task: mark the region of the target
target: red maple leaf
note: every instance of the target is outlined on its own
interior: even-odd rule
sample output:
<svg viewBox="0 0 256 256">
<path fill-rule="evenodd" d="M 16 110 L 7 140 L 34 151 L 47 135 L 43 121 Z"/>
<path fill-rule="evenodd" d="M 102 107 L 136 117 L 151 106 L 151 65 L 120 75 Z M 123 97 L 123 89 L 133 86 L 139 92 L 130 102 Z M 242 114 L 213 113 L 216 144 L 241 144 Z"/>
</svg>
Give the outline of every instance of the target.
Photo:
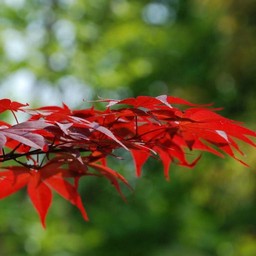
<svg viewBox="0 0 256 256">
<path fill-rule="evenodd" d="M 25 111 L 22 108 L 26 106 L 28 106 L 28 104 L 24 104 L 14 101 L 9 100 L 11 99 L 1 99 L 0 102 L 0 113 L 1 113 L 7 110 L 14 111 Z"/>
<path fill-rule="evenodd" d="M 76 187 L 65 179 L 65 178 L 70 175 L 66 175 L 66 170 L 61 168 L 61 163 L 51 163 L 47 164 L 39 170 L 29 169 L 25 167 L 15 166 L 10 167 L 6 167 L 7 170 L 0 172 L 0 199 L 4 198 L 16 192 L 26 186 L 27 186 L 27 192 L 31 201 L 38 213 L 40 217 L 43 227 L 46 227 L 45 219 L 50 206 L 52 202 L 52 189 L 79 209 L 84 219 L 88 220 L 87 214 L 83 206 L 81 198 L 78 193 Z"/>
</svg>

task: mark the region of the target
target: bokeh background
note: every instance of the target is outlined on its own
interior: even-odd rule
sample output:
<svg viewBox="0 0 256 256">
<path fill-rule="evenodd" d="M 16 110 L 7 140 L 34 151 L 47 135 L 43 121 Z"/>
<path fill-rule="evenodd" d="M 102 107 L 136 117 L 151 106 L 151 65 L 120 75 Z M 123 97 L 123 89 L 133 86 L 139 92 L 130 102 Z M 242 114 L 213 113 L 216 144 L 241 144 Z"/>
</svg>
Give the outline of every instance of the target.
<svg viewBox="0 0 256 256">
<path fill-rule="evenodd" d="M 90 106 L 89 100 L 94 100 L 99 96 L 105 98 L 120 98 L 142 95 L 156 96 L 166 94 L 184 98 L 195 103 L 214 103 L 216 107 L 225 107 L 221 114 L 244 122 L 248 128 L 256 129 L 256 0 L 250 0 L 64 0 L 0 0 L 0 98 L 9 98 L 36 106 L 66 103 L 73 108 L 85 108 Z M 0 201 L 0 255 L 22 256 L 26 255 L 77 256 L 89 255 L 102 256 L 252 256 L 256 255 L 256 168 L 255 149 L 242 145 L 246 153 L 245 159 L 252 167 L 248 169 L 231 159 L 220 159 L 205 153 L 193 171 L 172 165 L 170 182 L 165 181 L 160 164 L 154 160 L 145 165 L 143 178 L 136 179 L 131 158 L 128 154 L 125 161 L 112 161 L 112 167 L 124 173 L 134 188 L 133 192 L 124 190 L 128 203 L 124 203 L 112 186 L 102 179 L 90 178 L 82 182 L 80 190 L 91 222 L 85 223 L 77 210 L 56 195 L 47 220 L 47 229 L 43 231 L 37 216 L 24 191 Z"/>
</svg>

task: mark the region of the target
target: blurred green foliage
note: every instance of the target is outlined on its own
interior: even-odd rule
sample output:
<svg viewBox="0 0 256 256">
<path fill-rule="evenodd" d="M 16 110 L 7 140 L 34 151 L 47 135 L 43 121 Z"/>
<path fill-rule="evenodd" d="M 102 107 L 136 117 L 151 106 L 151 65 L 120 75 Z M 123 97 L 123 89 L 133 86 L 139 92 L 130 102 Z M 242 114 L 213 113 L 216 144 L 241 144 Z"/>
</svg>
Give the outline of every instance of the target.
<svg viewBox="0 0 256 256">
<path fill-rule="evenodd" d="M 256 32 L 256 1 L 248 0 L 139 0 L 2 0 L 0 11 L 0 52 L 1 56 L 0 71 L 0 96 L 19 100 L 24 99 L 32 104 L 52 104 L 62 100 L 75 107 L 88 106 L 81 99 L 91 100 L 99 96 L 106 98 L 120 98 L 129 96 L 170 94 L 198 103 L 214 102 L 217 107 L 225 107 L 221 114 L 246 122 L 247 126 L 255 129 L 256 98 Z M 102 180 L 91 178 L 82 182 L 81 192 L 91 220 L 85 224 L 77 211 L 57 196 L 48 217 L 47 230 L 43 230 L 31 205 L 24 193 L 16 194 L 0 202 L 0 255 L 23 256 L 28 255 L 78 256 L 86 255 L 137 256 L 256 256 L 256 223 L 254 216 L 256 205 L 255 153 L 246 147 L 247 156 L 246 160 L 251 166 L 250 171 L 230 159 L 221 159 L 205 154 L 194 171 L 175 166 L 171 166 L 171 182 L 165 182 L 161 167 L 155 159 L 145 165 L 143 178 L 136 180 L 131 158 L 127 155 L 125 160 L 120 162 L 111 159 L 113 168 L 125 173 L 134 188 L 133 192 L 124 190 L 128 203 L 124 203 L 111 186 Z"/>
</svg>

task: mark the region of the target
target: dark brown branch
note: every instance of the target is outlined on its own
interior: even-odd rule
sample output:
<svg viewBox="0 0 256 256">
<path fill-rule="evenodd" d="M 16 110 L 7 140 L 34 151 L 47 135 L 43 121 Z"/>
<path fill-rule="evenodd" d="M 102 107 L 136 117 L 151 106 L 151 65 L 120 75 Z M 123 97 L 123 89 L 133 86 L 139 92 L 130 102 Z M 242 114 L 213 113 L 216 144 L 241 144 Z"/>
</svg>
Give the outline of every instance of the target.
<svg viewBox="0 0 256 256">
<path fill-rule="evenodd" d="M 14 153 L 13 151 L 9 153 L 1 155 L 0 158 L 0 162 L 4 162 L 12 160 L 14 160 L 19 163 L 21 164 L 22 162 L 16 159 L 23 157 L 36 156 L 44 154 L 48 154 L 46 155 L 60 153 L 70 152 L 70 150 L 64 148 L 60 148 L 50 147 L 48 151 L 43 151 L 40 149 L 33 150 L 25 153 Z M 90 151 L 88 149 L 80 148 L 75 149 L 77 150 L 81 153 Z"/>
</svg>

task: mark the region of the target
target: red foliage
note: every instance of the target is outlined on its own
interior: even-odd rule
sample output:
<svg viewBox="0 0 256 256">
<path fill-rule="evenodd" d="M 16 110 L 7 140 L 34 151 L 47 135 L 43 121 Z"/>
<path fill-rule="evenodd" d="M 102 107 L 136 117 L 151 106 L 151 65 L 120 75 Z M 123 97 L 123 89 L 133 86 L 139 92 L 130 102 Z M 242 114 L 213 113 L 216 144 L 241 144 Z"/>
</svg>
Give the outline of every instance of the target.
<svg viewBox="0 0 256 256">
<path fill-rule="evenodd" d="M 13 125 L 0 121 L 0 145 L 1 151 L 0 162 L 12 161 L 12 165 L 2 164 L 0 175 L 0 199 L 4 198 L 26 186 L 29 197 L 40 217 L 43 226 L 45 227 L 45 219 L 52 200 L 52 189 L 79 209 L 84 219 L 89 220 L 78 192 L 78 183 L 80 178 L 93 175 L 107 178 L 115 187 L 121 195 L 120 182 L 129 185 L 125 178 L 117 172 L 106 165 L 106 157 L 110 156 L 119 158 L 113 154 L 115 149 L 120 148 L 130 151 L 135 164 L 136 175 L 141 176 L 142 168 L 149 157 L 159 158 L 163 165 L 165 178 L 169 180 L 169 169 L 172 162 L 191 168 L 196 164 L 200 157 L 196 157 L 194 161 L 190 162 L 186 159 L 186 152 L 194 150 L 207 151 L 221 157 L 226 154 L 245 164 L 235 155 L 234 150 L 239 154 L 243 154 L 234 138 L 256 147 L 256 145 L 249 137 L 256 137 L 256 132 L 246 128 L 234 121 L 226 118 L 216 113 L 217 109 L 211 109 L 207 106 L 199 106 L 179 98 L 164 95 L 156 97 L 142 96 L 120 100 L 99 100 L 108 103 L 106 109 L 101 111 L 93 109 L 72 110 L 67 106 L 49 106 L 36 109 L 30 109 L 23 104 L 5 99 L 0 100 L 0 113 L 9 110 L 15 115 L 15 111 L 22 111 L 30 115 L 27 121 Z M 185 105 L 185 109 L 181 110 L 172 105 Z"/>
</svg>

